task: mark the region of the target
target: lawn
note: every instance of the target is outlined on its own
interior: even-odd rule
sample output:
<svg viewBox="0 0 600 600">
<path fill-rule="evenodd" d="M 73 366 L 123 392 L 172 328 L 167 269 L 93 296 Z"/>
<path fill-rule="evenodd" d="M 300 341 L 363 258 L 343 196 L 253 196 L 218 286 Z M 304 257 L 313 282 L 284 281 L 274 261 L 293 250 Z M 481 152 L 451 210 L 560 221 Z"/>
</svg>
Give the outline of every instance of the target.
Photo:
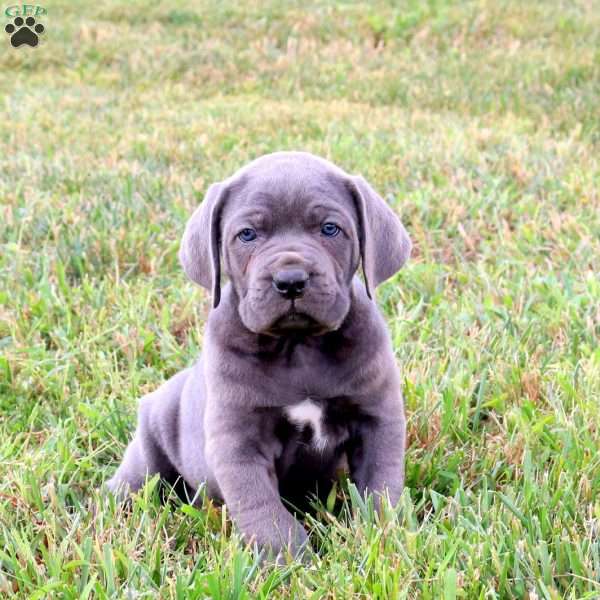
<svg viewBox="0 0 600 600">
<path fill-rule="evenodd" d="M 600 4 L 597 0 L 559 1 L 295 2 L 63 1 L 48 2 L 40 46 L 12 48 L 4 31 L 0 56 L 0 246 L 0 597 L 37 598 L 444 598 L 600 598 Z M 400 215 L 415 244 L 412 258 L 403 271 L 378 289 L 378 301 L 387 318 L 402 376 L 409 430 L 405 493 L 399 506 L 379 518 L 342 484 L 346 508 L 335 516 L 324 507 L 308 522 L 315 551 L 306 564 L 263 565 L 241 544 L 224 510 L 208 505 L 200 510 L 174 502 L 161 507 L 153 480 L 126 511 L 97 491 L 114 471 L 135 426 L 136 399 L 196 359 L 210 298 L 185 278 L 176 256 L 185 221 L 212 181 L 224 178 L 253 157 L 280 149 L 304 149 L 326 157 L 371 181 Z"/>
</svg>

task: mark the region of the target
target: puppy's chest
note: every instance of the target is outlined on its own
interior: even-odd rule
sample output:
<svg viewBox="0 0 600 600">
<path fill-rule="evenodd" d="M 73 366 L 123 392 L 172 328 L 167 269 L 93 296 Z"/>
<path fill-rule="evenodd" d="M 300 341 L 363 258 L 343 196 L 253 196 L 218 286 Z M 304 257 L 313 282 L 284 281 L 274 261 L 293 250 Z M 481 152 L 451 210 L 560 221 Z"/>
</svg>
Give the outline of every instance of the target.
<svg viewBox="0 0 600 600">
<path fill-rule="evenodd" d="M 323 452 L 334 448 L 345 441 L 349 435 L 349 424 L 339 412 L 324 402 L 320 402 L 311 398 L 307 398 L 301 402 L 284 408 L 283 415 L 287 421 L 300 435 L 302 442 L 310 446 L 316 451 Z"/>
</svg>

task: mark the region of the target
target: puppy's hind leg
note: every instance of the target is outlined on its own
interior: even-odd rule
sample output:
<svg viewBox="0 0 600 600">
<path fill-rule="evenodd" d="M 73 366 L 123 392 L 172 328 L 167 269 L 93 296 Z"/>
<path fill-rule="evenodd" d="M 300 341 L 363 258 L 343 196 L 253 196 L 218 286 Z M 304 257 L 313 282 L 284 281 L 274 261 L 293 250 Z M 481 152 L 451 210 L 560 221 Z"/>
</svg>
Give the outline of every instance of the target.
<svg viewBox="0 0 600 600">
<path fill-rule="evenodd" d="M 118 497 L 124 499 L 141 488 L 145 482 L 146 478 L 149 474 L 149 466 L 143 455 L 138 433 L 134 438 L 127 448 L 121 464 L 111 479 L 106 484 L 109 490 Z"/>
<path fill-rule="evenodd" d="M 165 480 L 174 482 L 179 474 L 173 463 L 177 453 L 177 442 L 179 438 L 179 405 L 181 391 L 190 371 L 184 370 L 173 377 L 156 390 L 142 398 L 139 409 L 138 426 L 133 439 L 127 448 L 121 464 L 114 475 L 107 483 L 108 489 L 123 499 L 143 486 L 147 477 L 158 474 Z"/>
</svg>

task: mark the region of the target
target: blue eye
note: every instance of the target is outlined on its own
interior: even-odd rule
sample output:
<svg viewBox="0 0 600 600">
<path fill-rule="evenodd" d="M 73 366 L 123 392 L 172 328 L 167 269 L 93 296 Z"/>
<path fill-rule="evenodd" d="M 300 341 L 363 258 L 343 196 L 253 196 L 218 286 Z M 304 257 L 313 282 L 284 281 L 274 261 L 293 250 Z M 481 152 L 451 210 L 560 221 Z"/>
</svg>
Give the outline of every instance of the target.
<svg viewBox="0 0 600 600">
<path fill-rule="evenodd" d="M 237 237 L 243 242 L 249 242 L 255 240 L 257 237 L 256 231 L 253 229 L 249 228 L 245 228 L 239 233 Z"/>
<path fill-rule="evenodd" d="M 328 237 L 335 237 L 341 231 L 338 225 L 332 222 L 328 222 L 323 224 L 321 228 L 321 233 Z"/>
</svg>

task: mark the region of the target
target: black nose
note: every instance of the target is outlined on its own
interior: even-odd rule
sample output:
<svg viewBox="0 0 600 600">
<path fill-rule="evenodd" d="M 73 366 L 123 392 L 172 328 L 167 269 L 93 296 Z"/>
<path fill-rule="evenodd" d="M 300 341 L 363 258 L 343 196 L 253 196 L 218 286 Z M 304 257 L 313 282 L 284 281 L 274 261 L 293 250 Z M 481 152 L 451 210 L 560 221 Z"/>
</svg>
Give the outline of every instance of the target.
<svg viewBox="0 0 600 600">
<path fill-rule="evenodd" d="M 304 292 L 309 276 L 307 272 L 301 269 L 292 269 L 290 270 L 282 270 L 276 273 L 273 278 L 273 285 L 277 292 L 286 298 L 291 299 L 301 296 Z"/>
</svg>

